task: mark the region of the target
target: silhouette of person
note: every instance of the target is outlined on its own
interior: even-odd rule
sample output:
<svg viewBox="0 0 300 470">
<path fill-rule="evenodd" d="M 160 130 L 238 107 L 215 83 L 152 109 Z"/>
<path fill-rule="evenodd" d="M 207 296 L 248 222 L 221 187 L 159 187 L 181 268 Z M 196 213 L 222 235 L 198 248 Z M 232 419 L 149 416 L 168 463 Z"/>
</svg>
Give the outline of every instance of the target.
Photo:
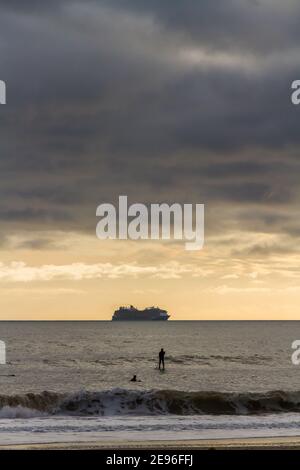
<svg viewBox="0 0 300 470">
<path fill-rule="evenodd" d="M 141 382 L 141 380 L 138 380 L 136 375 L 134 375 L 130 381 L 133 382 Z"/>
<path fill-rule="evenodd" d="M 159 370 L 161 369 L 161 365 L 162 365 L 162 369 L 165 370 L 165 364 L 164 360 L 165 356 L 165 352 L 163 348 L 162 347 L 159 353 Z"/>
</svg>

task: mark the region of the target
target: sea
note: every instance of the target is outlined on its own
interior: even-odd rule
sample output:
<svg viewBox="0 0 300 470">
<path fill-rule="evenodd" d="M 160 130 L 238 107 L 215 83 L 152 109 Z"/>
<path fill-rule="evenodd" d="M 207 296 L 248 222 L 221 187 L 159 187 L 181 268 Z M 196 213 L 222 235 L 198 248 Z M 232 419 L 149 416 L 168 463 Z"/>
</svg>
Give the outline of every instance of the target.
<svg viewBox="0 0 300 470">
<path fill-rule="evenodd" d="M 105 322 L 19 322 L 10 322 L 0 322 L 0 339 L 6 344 L 6 364 L 0 366 L 0 444 L 5 445 L 35 443 L 140 440 L 166 440 L 284 436 L 300 436 L 300 366 L 294 365 L 291 359 L 293 341 L 300 339 L 300 322 L 230 321 Z M 158 370 L 158 352 L 163 347 L 166 352 L 166 371 Z M 133 375 L 137 376 L 138 382 L 130 382 Z"/>
</svg>

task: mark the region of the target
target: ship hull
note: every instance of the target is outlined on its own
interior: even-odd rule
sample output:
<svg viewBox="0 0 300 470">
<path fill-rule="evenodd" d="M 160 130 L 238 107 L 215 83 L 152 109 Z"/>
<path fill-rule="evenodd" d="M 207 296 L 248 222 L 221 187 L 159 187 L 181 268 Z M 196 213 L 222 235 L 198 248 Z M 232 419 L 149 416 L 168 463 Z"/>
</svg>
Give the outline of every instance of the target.
<svg viewBox="0 0 300 470">
<path fill-rule="evenodd" d="M 112 321 L 152 321 L 150 322 L 157 321 L 167 321 L 169 317 L 165 318 L 112 318 Z"/>
</svg>

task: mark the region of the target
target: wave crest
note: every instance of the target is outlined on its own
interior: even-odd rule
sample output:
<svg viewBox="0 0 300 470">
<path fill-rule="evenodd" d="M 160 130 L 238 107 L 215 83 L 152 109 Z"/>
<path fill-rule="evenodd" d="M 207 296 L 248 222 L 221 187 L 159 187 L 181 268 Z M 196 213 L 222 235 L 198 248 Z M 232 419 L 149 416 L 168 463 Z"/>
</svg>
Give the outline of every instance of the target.
<svg viewBox="0 0 300 470">
<path fill-rule="evenodd" d="M 300 392 L 273 391 L 265 393 L 228 393 L 204 391 L 190 392 L 171 390 L 141 390 L 113 389 L 99 392 L 84 391 L 68 394 L 62 394 L 46 391 L 38 394 L 30 393 L 22 395 L 0 395 L 0 418 L 15 418 L 22 417 L 27 418 L 45 415 L 77 415 L 84 416 L 137 415 L 156 415 L 163 414 L 186 415 L 202 414 L 223 415 L 244 415 L 283 412 L 300 412 Z"/>
</svg>

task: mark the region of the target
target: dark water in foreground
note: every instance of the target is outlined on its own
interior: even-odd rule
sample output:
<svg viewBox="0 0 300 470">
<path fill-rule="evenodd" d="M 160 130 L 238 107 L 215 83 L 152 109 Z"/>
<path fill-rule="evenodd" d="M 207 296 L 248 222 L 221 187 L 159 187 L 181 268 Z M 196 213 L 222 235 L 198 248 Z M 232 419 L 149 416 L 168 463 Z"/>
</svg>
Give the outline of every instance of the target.
<svg viewBox="0 0 300 470">
<path fill-rule="evenodd" d="M 0 367 L 0 375 L 15 374 L 16 377 L 1 377 L 1 393 L 23 393 L 29 391 L 35 392 L 46 390 L 69 392 L 81 389 L 94 390 L 105 390 L 117 387 L 127 388 L 132 374 L 136 374 L 143 381 L 135 386 L 139 389 L 168 389 L 194 391 L 248 392 L 253 391 L 300 390 L 300 368 L 291 364 L 291 344 L 293 340 L 300 338 L 300 322 L 121 322 L 0 322 L 0 338 L 6 342 L 8 364 Z M 157 371 L 157 353 L 162 346 L 166 351 L 166 371 L 163 375 Z"/>
<path fill-rule="evenodd" d="M 300 368 L 291 363 L 291 343 L 300 337 L 300 322 L 131 322 L 127 323 L 95 322 L 0 322 L 0 339 L 7 343 L 7 364 L 0 367 L 1 382 L 0 403 L 0 443 L 62 441 L 104 439 L 152 439 L 156 438 L 169 439 L 279 435 L 300 435 Z M 162 346 L 166 351 L 166 370 L 163 374 L 157 370 L 157 354 Z M 141 382 L 132 384 L 129 379 L 136 373 Z"/>
</svg>

